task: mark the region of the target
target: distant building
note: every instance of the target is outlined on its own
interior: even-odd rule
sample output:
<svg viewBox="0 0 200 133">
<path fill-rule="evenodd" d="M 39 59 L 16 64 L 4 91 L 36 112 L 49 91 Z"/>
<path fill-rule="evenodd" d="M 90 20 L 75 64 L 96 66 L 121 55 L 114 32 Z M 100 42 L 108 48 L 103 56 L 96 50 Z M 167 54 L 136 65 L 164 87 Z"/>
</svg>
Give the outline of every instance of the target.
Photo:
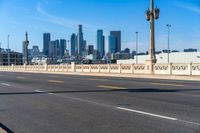
<svg viewBox="0 0 200 133">
<path fill-rule="evenodd" d="M 92 45 L 88 45 L 88 55 L 92 55 L 94 52 L 94 46 Z"/>
<path fill-rule="evenodd" d="M 85 52 L 83 53 L 87 52 L 86 49 L 87 45 L 87 41 L 85 40 L 83 40 L 83 45 L 82 52 Z M 83 57 L 85 54 L 82 53 Z"/>
<path fill-rule="evenodd" d="M 105 37 L 103 35 L 103 30 L 97 30 L 97 46 L 98 58 L 100 59 L 104 57 L 105 53 Z"/>
<path fill-rule="evenodd" d="M 1 50 L 0 55 L 0 65 L 3 66 L 13 65 L 11 64 L 16 65 L 22 65 L 23 64 L 22 59 L 22 53 L 20 53 L 12 51 L 5 51 Z"/>
<path fill-rule="evenodd" d="M 82 29 L 82 25 L 78 25 L 78 30 L 77 39 L 78 53 L 79 56 L 82 56 L 85 49 L 84 46 L 85 45 L 84 42 Z"/>
<path fill-rule="evenodd" d="M 123 52 L 123 53 L 127 53 L 130 54 L 130 49 L 129 48 L 125 48 Z"/>
<path fill-rule="evenodd" d="M 77 38 L 76 34 L 72 34 L 71 37 L 71 41 L 70 39 L 71 45 L 71 56 L 76 56 L 78 51 L 77 44 Z"/>
<path fill-rule="evenodd" d="M 84 58 L 86 60 L 95 60 L 95 59 L 94 55 L 90 54 L 91 55 L 85 55 Z"/>
<path fill-rule="evenodd" d="M 31 50 L 30 48 L 30 54 L 28 54 L 32 57 L 35 57 L 39 55 L 40 53 L 39 46 L 34 45 L 32 48 Z"/>
<path fill-rule="evenodd" d="M 155 54 L 165 53 L 169 53 L 168 52 L 162 51 L 155 51 Z"/>
<path fill-rule="evenodd" d="M 118 52 L 116 53 L 112 53 L 111 56 L 111 60 L 115 60 L 126 59 L 130 59 L 131 58 L 131 54 L 129 53 L 122 52 Z"/>
<path fill-rule="evenodd" d="M 174 53 L 172 52 L 176 53 L 174 52 L 181 52 L 177 50 L 173 50 L 170 52 Z"/>
<path fill-rule="evenodd" d="M 65 39 L 61 39 L 60 42 L 60 58 L 63 58 L 64 54 L 65 56 L 66 44 L 66 40 Z"/>
<path fill-rule="evenodd" d="M 169 53 L 169 59 L 170 63 L 200 63 L 200 52 L 172 52 L 174 53 Z M 161 53 L 156 55 L 157 63 L 168 63 L 168 53 Z M 149 55 L 138 55 L 138 63 L 146 63 L 144 62 L 150 58 Z M 128 59 L 126 60 L 118 60 L 117 63 L 120 64 L 132 64 L 136 62 L 134 58 L 134 60 L 132 59 Z"/>
<path fill-rule="evenodd" d="M 49 45 L 51 40 L 51 36 L 50 33 L 44 33 L 43 36 L 43 51 L 44 55 L 48 56 L 49 54 Z"/>
<path fill-rule="evenodd" d="M 121 31 L 112 31 L 111 30 L 110 35 L 116 38 L 116 52 L 121 52 Z"/>
<path fill-rule="evenodd" d="M 47 63 L 48 62 L 46 57 L 42 56 L 40 56 L 32 58 L 31 63 L 31 64 L 38 65 L 43 65 Z"/>
<path fill-rule="evenodd" d="M 184 49 L 184 52 L 197 52 L 197 49 L 190 48 L 188 49 Z"/>
<path fill-rule="evenodd" d="M 49 47 L 49 58 L 51 58 L 51 61 L 56 62 L 57 58 L 58 60 L 59 50 L 59 40 L 54 40 L 56 41 L 51 41 Z"/>
<path fill-rule="evenodd" d="M 132 51 L 131 55 L 134 56 L 136 55 L 136 51 Z"/>
<path fill-rule="evenodd" d="M 162 50 L 161 54 L 162 53 L 170 53 L 172 51 L 168 50 Z"/>
<path fill-rule="evenodd" d="M 109 44 L 108 48 L 109 46 L 109 51 L 108 49 L 109 53 L 116 53 L 117 51 L 117 45 L 116 44 L 117 40 L 115 36 L 110 35 L 109 38 L 108 42 L 109 40 L 108 44 Z"/>
<path fill-rule="evenodd" d="M 58 59 L 60 56 L 60 41 L 59 40 L 55 40 L 55 50 L 54 48 L 55 53 L 55 57 L 54 58 Z"/>
</svg>

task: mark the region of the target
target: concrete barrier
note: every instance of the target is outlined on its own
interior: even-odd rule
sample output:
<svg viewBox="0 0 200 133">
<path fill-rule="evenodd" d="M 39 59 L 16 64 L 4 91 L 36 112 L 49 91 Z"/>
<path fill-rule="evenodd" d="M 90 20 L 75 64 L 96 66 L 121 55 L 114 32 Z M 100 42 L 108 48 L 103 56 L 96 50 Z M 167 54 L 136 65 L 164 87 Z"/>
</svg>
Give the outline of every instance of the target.
<svg viewBox="0 0 200 133">
<path fill-rule="evenodd" d="M 61 72 L 66 73 L 68 72 L 73 73 L 77 72 L 82 73 L 99 73 L 128 74 L 145 74 L 149 73 L 149 68 L 148 70 L 149 65 L 143 64 L 103 64 L 87 65 L 81 64 L 83 65 L 73 63 L 72 64 L 52 65 L 46 65 L 48 64 L 42 65 L 25 65 L 17 66 L 13 65 L 9 66 L 0 66 L 0 71 L 4 71 L 27 72 L 35 71 L 38 72 Z M 153 64 L 153 73 L 151 74 L 158 75 L 191 75 L 200 76 L 200 64 L 198 63 L 188 63 L 190 64 L 182 63 L 172 63 L 168 64 Z"/>
</svg>

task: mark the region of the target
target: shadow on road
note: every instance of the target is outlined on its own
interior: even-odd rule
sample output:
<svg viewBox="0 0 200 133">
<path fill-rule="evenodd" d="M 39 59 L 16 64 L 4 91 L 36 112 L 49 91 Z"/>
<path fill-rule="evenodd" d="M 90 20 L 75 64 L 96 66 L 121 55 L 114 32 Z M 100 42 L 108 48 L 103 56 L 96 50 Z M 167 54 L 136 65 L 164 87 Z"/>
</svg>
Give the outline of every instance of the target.
<svg viewBox="0 0 200 133">
<path fill-rule="evenodd" d="M 138 93 L 162 93 L 179 92 L 185 92 L 198 91 L 200 90 L 194 89 L 164 89 L 148 88 L 143 88 L 139 89 L 112 89 L 108 90 L 110 89 L 92 90 L 83 90 L 79 91 L 81 90 L 69 91 L 54 91 L 38 92 L 12 92 L 4 93 L 0 93 L 0 95 L 27 95 L 42 94 L 55 93 L 53 94 L 66 93 L 96 93 L 113 92 L 121 92 Z"/>
</svg>

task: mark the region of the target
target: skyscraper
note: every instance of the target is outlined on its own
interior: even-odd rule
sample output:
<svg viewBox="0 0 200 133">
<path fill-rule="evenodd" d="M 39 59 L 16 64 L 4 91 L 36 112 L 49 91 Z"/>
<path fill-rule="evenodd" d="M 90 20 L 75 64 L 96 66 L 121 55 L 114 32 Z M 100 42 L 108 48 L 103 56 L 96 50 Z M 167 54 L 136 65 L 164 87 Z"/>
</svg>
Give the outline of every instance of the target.
<svg viewBox="0 0 200 133">
<path fill-rule="evenodd" d="M 117 38 L 114 36 L 110 35 L 109 38 L 109 43 L 108 41 L 109 45 L 109 53 L 116 53 L 117 51 L 117 47 L 116 42 L 117 44 Z"/>
<path fill-rule="evenodd" d="M 48 56 L 49 54 L 49 46 L 51 39 L 50 33 L 44 33 L 43 36 L 43 51 L 44 55 Z"/>
<path fill-rule="evenodd" d="M 60 42 L 60 57 L 63 58 L 66 48 L 66 40 L 65 39 L 61 39 Z"/>
<path fill-rule="evenodd" d="M 76 56 L 77 54 L 77 39 L 76 34 L 73 33 L 71 36 L 71 41 L 70 39 L 71 45 L 71 56 Z"/>
<path fill-rule="evenodd" d="M 111 30 L 110 35 L 115 37 L 116 39 L 116 52 L 121 52 L 121 31 L 112 31 Z"/>
<path fill-rule="evenodd" d="M 102 59 L 105 54 L 105 37 L 103 35 L 103 30 L 97 30 L 97 51 L 99 60 L 101 57 Z"/>
<path fill-rule="evenodd" d="M 78 30 L 77 39 L 78 53 L 79 57 L 80 55 L 81 57 L 84 50 L 84 48 L 83 44 L 84 46 L 83 34 L 82 29 L 82 25 L 78 25 Z"/>
<path fill-rule="evenodd" d="M 94 46 L 92 45 L 88 45 L 88 55 L 90 55 L 94 53 Z"/>
<path fill-rule="evenodd" d="M 86 40 L 83 40 L 82 51 L 82 53 L 84 53 L 86 52 L 87 42 Z M 83 55 L 84 54 L 82 54 L 82 55 Z"/>
<path fill-rule="evenodd" d="M 55 57 L 55 52 L 54 54 L 55 50 L 54 52 L 55 46 L 55 41 L 50 41 L 49 46 L 49 53 L 48 57 L 52 58 Z"/>
<path fill-rule="evenodd" d="M 60 55 L 60 44 L 59 40 L 55 40 L 55 48 L 54 49 L 55 57 L 57 60 Z"/>
<path fill-rule="evenodd" d="M 56 61 L 58 59 L 59 53 L 59 40 L 54 40 L 56 41 L 50 41 L 49 50 L 49 55 L 48 56 L 53 60 L 51 61 Z"/>
</svg>

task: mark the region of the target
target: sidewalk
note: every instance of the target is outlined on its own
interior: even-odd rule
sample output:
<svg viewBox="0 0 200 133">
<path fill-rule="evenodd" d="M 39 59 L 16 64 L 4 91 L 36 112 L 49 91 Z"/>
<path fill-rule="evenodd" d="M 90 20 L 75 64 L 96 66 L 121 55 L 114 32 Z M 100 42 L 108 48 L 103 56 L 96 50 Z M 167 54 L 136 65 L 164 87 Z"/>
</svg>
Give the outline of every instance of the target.
<svg viewBox="0 0 200 133">
<path fill-rule="evenodd" d="M 82 73 L 78 72 L 51 72 L 35 71 L 3 71 L 6 72 L 12 72 L 29 73 L 38 73 L 42 74 L 40 73 L 47 74 L 54 74 L 69 75 L 73 75 L 90 76 L 97 76 L 106 77 L 104 76 L 111 77 L 117 77 L 134 78 L 138 78 L 155 79 L 160 79 L 175 80 L 179 80 L 196 81 L 200 81 L 200 76 L 187 76 L 183 75 L 185 76 L 175 75 L 153 75 L 137 74 L 126 74 L 104 73 L 92 73 L 80 72 Z"/>
</svg>

